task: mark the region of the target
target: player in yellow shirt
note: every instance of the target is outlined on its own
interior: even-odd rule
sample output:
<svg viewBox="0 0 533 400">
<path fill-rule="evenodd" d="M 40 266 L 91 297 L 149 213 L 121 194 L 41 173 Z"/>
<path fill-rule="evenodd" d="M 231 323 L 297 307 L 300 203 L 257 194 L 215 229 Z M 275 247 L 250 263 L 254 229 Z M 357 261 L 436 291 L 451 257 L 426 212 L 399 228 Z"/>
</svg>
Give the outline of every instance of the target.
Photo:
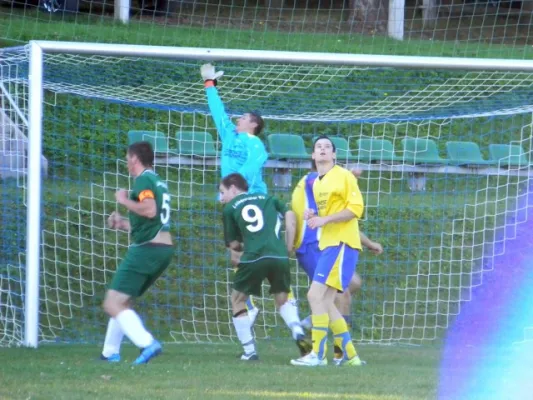
<svg viewBox="0 0 533 400">
<path fill-rule="evenodd" d="M 320 253 L 307 297 L 312 311 L 312 329 L 313 351 L 299 359 L 291 360 L 291 364 L 298 366 L 318 366 L 327 364 L 326 354 L 327 350 L 326 342 L 329 329 L 333 332 L 335 346 L 340 347 L 344 355 L 343 365 L 358 366 L 364 364 L 356 352 L 345 320 L 335 304 L 336 293 L 346 291 L 354 275 L 361 244 L 358 221 L 363 216 L 364 204 L 356 179 L 351 172 L 335 164 L 335 146 L 327 136 L 321 136 L 314 143 L 312 157 L 319 175 L 313 185 L 313 197 L 316 201 L 317 214 L 310 207 L 303 213 L 309 229 L 318 231 Z"/>
<path fill-rule="evenodd" d="M 317 209 L 313 191 L 313 187 L 314 183 L 318 177 L 318 173 L 314 169 L 306 175 L 299 181 L 292 194 L 291 207 L 296 217 L 297 223 L 295 241 L 295 253 L 299 265 L 306 273 L 312 281 L 316 266 L 320 255 L 318 229 L 308 229 L 307 223 L 304 219 L 304 213 L 306 209 Z M 361 288 L 362 282 L 361 278 L 357 272 L 355 272 L 349 284 L 348 289 L 342 293 L 338 293 L 335 300 L 337 307 L 341 313 L 347 324 L 349 329 L 351 328 L 351 299 L 353 294 Z M 362 246 L 366 247 L 370 251 L 375 254 L 381 254 L 383 249 L 380 243 L 370 240 L 363 232 L 359 232 Z M 342 350 L 335 345 L 333 362 L 337 364 L 341 363 L 343 359 L 343 355 Z M 302 321 L 302 326 L 309 330 L 312 328 L 311 315 Z M 361 174 L 361 170 L 353 169 L 351 171 L 354 176 L 358 178 Z"/>
</svg>

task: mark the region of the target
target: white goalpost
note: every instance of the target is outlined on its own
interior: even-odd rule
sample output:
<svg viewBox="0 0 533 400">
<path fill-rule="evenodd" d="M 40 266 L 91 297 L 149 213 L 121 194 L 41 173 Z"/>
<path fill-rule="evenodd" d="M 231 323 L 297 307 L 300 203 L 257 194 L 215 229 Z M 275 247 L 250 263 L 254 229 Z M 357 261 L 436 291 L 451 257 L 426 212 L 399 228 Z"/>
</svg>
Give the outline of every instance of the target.
<svg viewBox="0 0 533 400">
<path fill-rule="evenodd" d="M 252 106 L 260 110 L 268 124 L 263 138 L 270 154 L 265 169 L 270 191 L 288 201 L 294 184 L 308 169 L 309 159 L 277 152 L 269 135 L 304 139 L 306 146 L 318 134 L 325 133 L 346 141 L 348 147 L 337 154 L 340 163 L 366 171 L 360 183 L 367 208 L 362 228 L 386 248 L 382 260 L 365 255 L 359 268 L 366 285 L 354 301 L 356 340 L 381 343 L 400 342 L 418 343 L 440 338 L 475 286 L 483 283 L 483 274 L 490 273 L 483 262 L 494 256 L 495 230 L 510 229 L 524 221 L 506 219 L 524 205 L 518 201 L 529 189 L 533 126 L 533 61 L 238 50 L 41 41 L 32 41 L 27 47 L 15 49 L 0 61 L 0 82 L 7 88 L 23 87 L 9 104 L 27 116 L 27 168 L 18 174 L 28 174 L 21 187 L 5 189 L 11 193 L 26 196 L 26 207 L 12 212 L 25 218 L 25 230 L 13 222 L 13 234 L 25 234 L 25 248 L 11 247 L 13 253 L 0 276 L 0 314 L 0 347 L 4 336 L 31 348 L 43 341 L 98 341 L 105 330 L 98 303 L 129 239 L 104 228 L 105 215 L 115 207 L 110 190 L 128 182 L 120 160 L 134 131 L 156 143 L 156 170 L 173 190 L 174 234 L 177 239 L 176 264 L 152 293 L 146 313 L 169 340 L 233 340 L 227 301 L 231 272 L 217 224 L 220 214 L 213 196 L 219 175 L 217 135 L 209 115 L 198 69 L 203 62 L 214 62 L 227 72 L 218 85 L 229 114 L 235 116 Z M 255 331 L 259 337 L 278 337 L 274 308 L 267 294 L 257 300 L 264 311 Z M 307 280 L 292 261 L 295 289 L 304 313 Z M 467 146 L 453 143 L 475 144 L 482 158 L 452 152 Z M 25 326 L 23 338 L 10 327 L 13 318 Z M 10 306 L 2 304 L 3 292 L 18 299 Z M 442 161 L 429 159 L 433 142 Z M 46 157 L 49 178 L 43 179 L 43 153 Z M 499 158 L 494 145 L 509 146 Z M 18 281 L 23 282 L 24 293 L 16 294 Z M 206 154 L 213 143 L 214 154 Z M 203 136 L 185 136 L 189 132 Z"/>
</svg>

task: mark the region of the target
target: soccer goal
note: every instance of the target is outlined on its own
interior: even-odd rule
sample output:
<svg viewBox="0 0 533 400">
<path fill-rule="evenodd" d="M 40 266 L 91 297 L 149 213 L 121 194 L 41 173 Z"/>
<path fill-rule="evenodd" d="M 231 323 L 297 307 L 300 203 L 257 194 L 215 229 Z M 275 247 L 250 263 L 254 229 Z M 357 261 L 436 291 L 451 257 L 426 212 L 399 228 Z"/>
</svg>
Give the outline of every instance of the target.
<svg viewBox="0 0 533 400">
<path fill-rule="evenodd" d="M 212 342 L 234 340 L 228 296 L 233 272 L 222 240 L 221 208 L 216 199 L 220 144 L 208 110 L 199 67 L 209 61 L 225 72 L 217 87 L 231 116 L 258 109 L 267 121 L 262 137 L 270 154 L 265 169 L 269 191 L 289 203 L 293 186 L 309 169 L 310 145 L 316 136 L 327 133 L 336 141 L 338 163 L 364 170 L 359 182 L 367 205 L 361 229 L 386 250 L 378 257 L 364 251 L 357 269 L 365 282 L 352 303 L 353 335 L 358 341 L 380 343 L 418 343 L 439 339 L 492 267 L 492 261 L 527 217 L 533 130 L 533 61 L 228 50 L 35 41 L 24 47 L 2 50 L 0 58 L 0 160 L 2 221 L 0 279 L 0 345 L 37 345 L 44 342 L 102 342 L 106 321 L 101 305 L 105 289 L 128 245 L 128 235 L 105 228 L 107 215 L 118 208 L 113 196 L 116 189 L 131 187 L 124 160 L 127 144 L 140 140 L 151 140 L 156 152 L 156 172 L 169 182 L 176 253 L 172 267 L 139 304 L 139 311 L 163 340 Z M 258 338 L 282 338 L 272 300 L 266 292 L 255 300 L 261 310 L 254 331 Z M 308 311 L 305 295 L 309 283 L 293 261 L 293 284 L 303 318 Z"/>
</svg>

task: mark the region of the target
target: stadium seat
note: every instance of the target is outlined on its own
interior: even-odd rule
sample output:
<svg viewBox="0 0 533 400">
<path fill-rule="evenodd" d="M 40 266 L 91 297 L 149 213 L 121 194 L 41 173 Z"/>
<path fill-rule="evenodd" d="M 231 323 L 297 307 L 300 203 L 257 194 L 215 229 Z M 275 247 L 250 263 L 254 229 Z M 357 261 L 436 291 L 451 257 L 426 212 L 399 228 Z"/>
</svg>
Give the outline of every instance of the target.
<svg viewBox="0 0 533 400">
<path fill-rule="evenodd" d="M 446 143 L 446 146 L 449 160 L 452 165 L 476 168 L 477 167 L 487 167 L 493 165 L 497 165 L 496 161 L 483 159 L 479 146 L 473 142 L 465 142 L 451 141 Z"/>
<path fill-rule="evenodd" d="M 367 139 L 357 139 L 358 147 L 358 155 L 357 159 L 362 162 L 379 163 L 377 162 L 388 163 L 397 161 L 401 161 L 401 158 L 397 157 L 394 152 L 394 146 L 390 140 L 382 139 Z"/>
<path fill-rule="evenodd" d="M 201 157 L 207 158 L 208 157 L 217 157 L 217 150 L 216 143 L 213 139 L 212 135 L 206 132 L 177 131 L 176 135 L 178 154 L 183 155 Z"/>
<path fill-rule="evenodd" d="M 518 145 L 494 144 L 489 144 L 489 152 L 491 160 L 501 167 L 504 168 L 514 167 L 525 168 L 529 166 L 527 158 L 522 146 Z"/>
<path fill-rule="evenodd" d="M 401 140 L 403 151 L 403 159 L 405 163 L 416 165 L 446 165 L 449 161 L 440 157 L 436 142 L 434 140 L 421 138 L 411 138 L 407 137 Z"/>
<path fill-rule="evenodd" d="M 357 157 L 352 154 L 349 150 L 349 144 L 347 140 L 343 137 L 335 136 L 327 136 L 332 142 L 336 148 L 337 161 L 341 162 L 350 161 L 357 161 Z M 318 137 L 318 136 L 313 138 L 313 144 Z"/>
<path fill-rule="evenodd" d="M 169 148 L 168 142 L 168 138 L 163 133 L 156 131 L 139 131 L 133 130 L 128 132 L 128 144 L 130 144 L 141 141 L 147 141 L 151 143 L 153 147 L 155 153 L 173 153 L 176 151 Z"/>
<path fill-rule="evenodd" d="M 304 160 L 310 159 L 310 154 L 307 153 L 304 141 L 302 137 L 298 135 L 274 133 L 267 136 L 267 140 L 270 158 L 281 160 L 285 159 L 289 160 L 293 159 Z"/>
</svg>

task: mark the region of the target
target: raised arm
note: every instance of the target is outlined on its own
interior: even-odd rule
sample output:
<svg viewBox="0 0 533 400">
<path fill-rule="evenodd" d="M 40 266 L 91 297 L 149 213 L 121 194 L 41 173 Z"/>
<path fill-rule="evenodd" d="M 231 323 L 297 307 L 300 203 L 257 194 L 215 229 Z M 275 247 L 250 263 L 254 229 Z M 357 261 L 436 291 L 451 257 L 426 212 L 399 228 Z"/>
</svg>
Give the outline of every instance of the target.
<svg viewBox="0 0 533 400">
<path fill-rule="evenodd" d="M 210 64 L 206 64 L 201 67 L 201 74 L 204 82 L 208 104 L 211 114 L 217 128 L 221 141 L 224 142 L 228 134 L 230 134 L 234 132 L 236 128 L 227 114 L 223 103 L 218 93 L 216 86 L 216 80 L 223 75 L 223 71 L 215 72 L 215 68 Z"/>
</svg>

